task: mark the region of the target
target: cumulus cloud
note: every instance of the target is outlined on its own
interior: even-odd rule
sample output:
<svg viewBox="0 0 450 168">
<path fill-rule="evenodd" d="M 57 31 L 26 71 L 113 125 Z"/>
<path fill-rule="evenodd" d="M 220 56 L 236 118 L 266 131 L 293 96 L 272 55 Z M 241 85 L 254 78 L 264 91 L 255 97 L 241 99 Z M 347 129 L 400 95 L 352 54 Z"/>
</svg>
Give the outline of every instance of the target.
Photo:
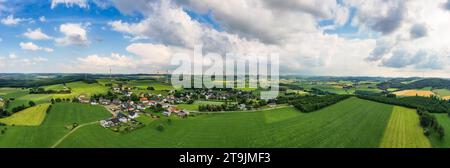
<svg viewBox="0 0 450 168">
<path fill-rule="evenodd" d="M 348 0 L 343 2 L 348 4 L 348 5 L 357 7 L 357 12 L 356 16 L 352 22 L 353 25 L 359 26 L 363 26 L 367 27 L 372 30 L 384 34 L 389 34 L 393 32 L 399 28 L 403 22 L 407 11 L 407 9 L 405 5 L 406 1 L 397 1 L 375 0 L 366 1 L 352 0 Z"/>
<path fill-rule="evenodd" d="M 31 42 L 27 42 L 27 43 L 22 42 L 18 45 L 20 45 L 21 49 L 25 50 L 36 51 L 40 51 L 40 50 L 48 52 L 53 52 L 54 50 L 50 48 L 41 47 Z"/>
<path fill-rule="evenodd" d="M 79 6 L 81 8 L 87 8 L 88 6 L 88 1 L 86 0 L 52 0 L 51 3 L 51 7 L 53 10 L 56 6 L 61 5 L 65 5 L 67 7 Z"/>
<path fill-rule="evenodd" d="M 447 2 L 443 4 L 443 8 L 446 10 L 450 10 L 450 0 L 447 0 Z"/>
<path fill-rule="evenodd" d="M 96 69 L 106 69 L 110 67 L 121 68 L 132 68 L 136 67 L 136 61 L 130 57 L 125 55 L 121 55 L 116 53 L 111 53 L 111 55 L 109 56 L 100 56 L 96 54 L 92 55 L 89 55 L 85 57 L 81 57 L 77 58 L 79 68 Z"/>
<path fill-rule="evenodd" d="M 382 61 L 382 65 L 387 67 L 398 68 L 404 68 L 409 66 L 413 66 L 414 68 L 423 69 L 441 69 L 445 67 L 446 66 L 444 62 L 447 61 L 435 55 L 430 54 L 425 51 L 419 51 L 415 53 L 411 53 L 407 51 L 403 50 L 396 50 L 390 58 L 387 58 Z"/>
<path fill-rule="evenodd" d="M 64 24 L 60 25 L 59 31 L 63 34 L 64 34 L 64 37 L 55 39 L 56 43 L 62 45 L 71 45 L 86 46 L 90 44 L 90 41 L 88 40 L 87 33 L 85 26 L 82 25 L 77 23 L 66 23 L 68 24 Z"/>
<path fill-rule="evenodd" d="M 30 39 L 35 40 L 47 40 L 52 39 L 52 37 L 42 32 L 40 28 L 38 28 L 34 30 L 30 29 L 27 29 L 27 32 L 24 33 L 24 36 Z"/>
<path fill-rule="evenodd" d="M 426 29 L 425 25 L 419 24 L 414 24 L 411 28 L 410 32 L 411 38 L 415 39 L 425 37 L 427 34 L 427 27 Z"/>
<path fill-rule="evenodd" d="M 126 48 L 127 51 L 135 55 L 140 57 L 140 61 L 138 61 L 142 64 L 148 64 L 166 65 L 169 63 L 170 59 L 175 52 L 177 52 L 167 46 L 159 44 L 139 43 L 133 43 Z"/>
<path fill-rule="evenodd" d="M 23 21 L 27 20 L 25 19 L 20 18 L 16 18 L 12 15 L 10 15 L 5 18 L 1 19 L 1 23 L 5 25 L 10 26 L 16 25 Z"/>
</svg>

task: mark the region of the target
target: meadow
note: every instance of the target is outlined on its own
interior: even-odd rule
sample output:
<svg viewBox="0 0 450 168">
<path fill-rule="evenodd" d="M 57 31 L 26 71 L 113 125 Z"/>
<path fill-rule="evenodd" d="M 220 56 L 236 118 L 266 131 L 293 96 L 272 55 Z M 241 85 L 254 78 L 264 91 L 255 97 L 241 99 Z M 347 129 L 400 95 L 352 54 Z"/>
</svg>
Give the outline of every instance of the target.
<svg viewBox="0 0 450 168">
<path fill-rule="evenodd" d="M 84 104 L 66 103 L 58 103 L 51 106 L 49 112 L 40 126 L 7 126 L 6 132 L 0 136 L 0 147 L 6 148 L 17 147 L 21 148 L 24 147 L 40 147 L 38 148 L 50 147 L 62 137 L 70 131 L 65 127 L 74 123 L 82 124 L 96 121 L 110 117 L 111 115 L 103 106 L 93 106 Z"/>
<path fill-rule="evenodd" d="M 163 147 L 167 148 L 174 147 L 378 147 L 382 138 L 391 114 L 393 106 L 354 98 L 351 98 L 313 113 L 302 113 L 293 108 L 286 108 L 256 112 L 209 114 L 198 114 L 194 117 L 187 119 L 172 118 L 170 123 L 166 119 L 150 120 L 145 127 L 127 134 L 116 133 L 97 125 L 90 125 L 79 129 L 64 140 L 58 147 Z M 155 129 L 158 124 L 164 124 L 164 131 L 159 131 Z"/>
<path fill-rule="evenodd" d="M 441 97 L 447 100 L 450 100 L 450 90 L 448 89 L 436 89 L 432 91 Z"/>
<path fill-rule="evenodd" d="M 17 113 L 13 114 L 13 115 L 6 118 L 2 118 L 0 119 L 0 123 L 3 123 L 8 125 L 25 126 L 39 126 L 45 118 L 46 114 L 46 110 L 49 108 L 50 104 L 46 103 L 48 104 L 42 104 L 31 107 Z"/>
<path fill-rule="evenodd" d="M 432 147 L 427 137 L 424 135 L 423 130 L 419 123 L 419 117 L 417 114 L 416 110 L 396 106 L 393 110 L 387 127 L 380 145 L 381 148 L 427 148 Z"/>
</svg>

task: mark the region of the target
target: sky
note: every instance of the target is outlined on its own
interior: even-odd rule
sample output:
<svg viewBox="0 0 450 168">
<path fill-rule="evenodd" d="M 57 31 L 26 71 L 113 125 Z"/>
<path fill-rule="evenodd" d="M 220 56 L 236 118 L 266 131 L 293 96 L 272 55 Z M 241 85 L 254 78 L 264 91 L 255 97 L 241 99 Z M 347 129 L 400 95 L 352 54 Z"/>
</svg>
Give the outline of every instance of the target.
<svg viewBox="0 0 450 168">
<path fill-rule="evenodd" d="M 111 67 L 113 73 L 151 73 L 172 70 L 176 67 L 170 65 L 171 58 L 178 53 L 192 53 L 195 46 L 202 45 L 204 54 L 215 52 L 224 55 L 228 53 L 239 53 L 244 56 L 248 53 L 275 53 L 280 55 L 280 74 L 294 75 L 407 77 L 411 76 L 428 77 L 450 77 L 450 0 L 435 0 L 431 1 L 415 0 L 273 0 L 96 0 L 18 0 L 14 1 L 0 0 L 0 73 L 108 73 Z M 243 56 L 235 56 L 238 60 Z"/>
</svg>

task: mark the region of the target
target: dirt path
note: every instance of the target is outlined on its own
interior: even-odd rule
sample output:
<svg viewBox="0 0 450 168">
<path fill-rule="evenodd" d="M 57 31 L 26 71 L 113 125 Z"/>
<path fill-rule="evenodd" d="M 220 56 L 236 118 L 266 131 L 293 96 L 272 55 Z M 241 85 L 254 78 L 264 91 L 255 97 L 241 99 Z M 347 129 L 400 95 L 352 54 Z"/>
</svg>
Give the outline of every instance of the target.
<svg viewBox="0 0 450 168">
<path fill-rule="evenodd" d="M 56 147 L 70 135 L 78 129 L 85 126 L 96 124 L 98 123 L 98 121 L 94 121 L 96 122 L 93 122 L 82 124 L 73 129 L 61 138 L 53 145 L 52 144 L 51 148 L 55 148 Z"/>
</svg>

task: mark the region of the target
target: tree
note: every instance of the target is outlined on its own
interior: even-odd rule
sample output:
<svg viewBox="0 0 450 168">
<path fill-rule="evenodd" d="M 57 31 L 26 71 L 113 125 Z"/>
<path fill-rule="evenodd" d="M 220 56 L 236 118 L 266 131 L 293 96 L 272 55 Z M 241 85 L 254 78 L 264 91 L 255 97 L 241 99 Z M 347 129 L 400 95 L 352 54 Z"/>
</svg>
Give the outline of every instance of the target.
<svg viewBox="0 0 450 168">
<path fill-rule="evenodd" d="M 29 106 L 32 107 L 36 105 L 36 103 L 32 101 L 29 101 Z"/>
</svg>

